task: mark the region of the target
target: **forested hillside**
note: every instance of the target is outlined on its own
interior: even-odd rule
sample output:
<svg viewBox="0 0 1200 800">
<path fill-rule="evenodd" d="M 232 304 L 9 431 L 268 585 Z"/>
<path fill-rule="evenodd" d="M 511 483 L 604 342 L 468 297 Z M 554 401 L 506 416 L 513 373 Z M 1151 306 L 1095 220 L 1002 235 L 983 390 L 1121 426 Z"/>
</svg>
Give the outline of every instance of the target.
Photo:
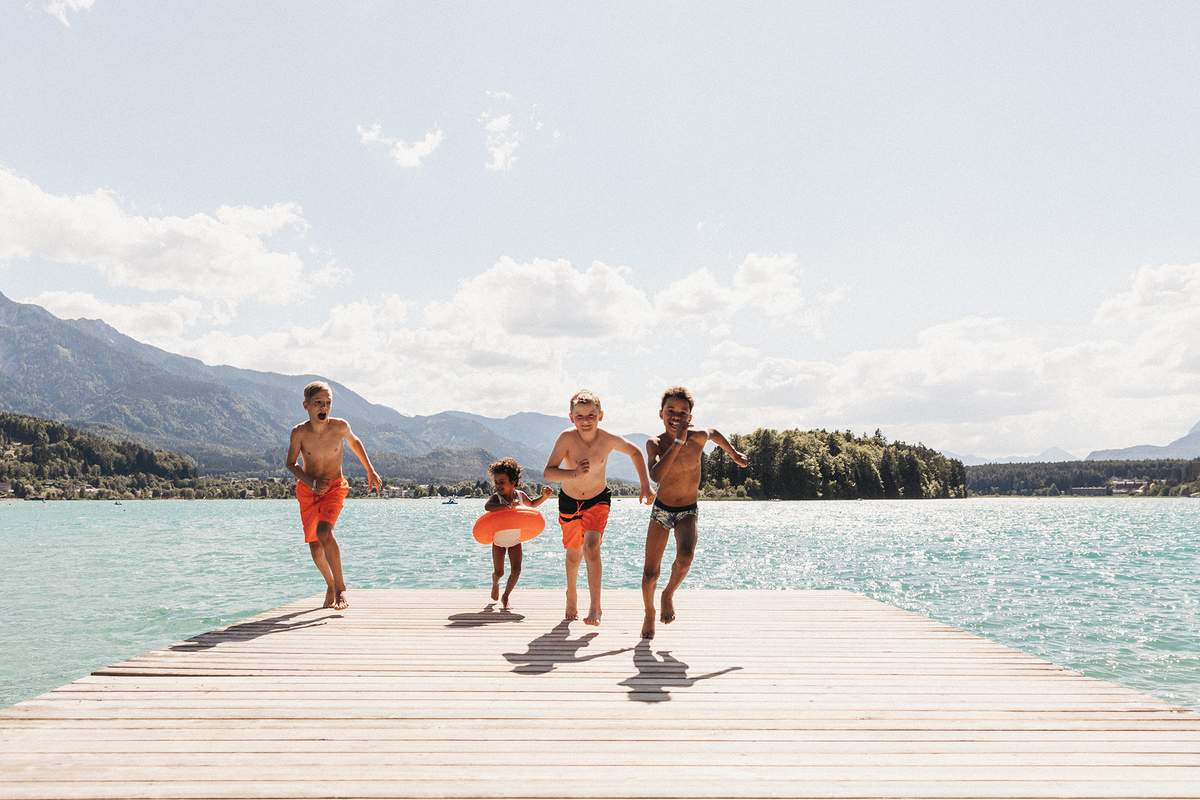
<svg viewBox="0 0 1200 800">
<path fill-rule="evenodd" d="M 731 442 L 749 457 L 748 468 L 737 467 L 723 450 L 715 449 L 704 457 L 702 478 L 703 496 L 796 500 L 821 499 L 932 498 L 962 497 L 966 495 L 966 471 L 961 463 L 927 447 L 899 442 L 889 443 L 878 430 L 873 436 L 857 436 L 847 431 L 757 429 L 749 435 L 732 435 Z"/>
<path fill-rule="evenodd" d="M 1112 478 L 1135 479 L 1160 483 L 1168 486 L 1184 484 L 1200 479 L 1200 460 L 1161 459 L 1157 460 L 1120 460 L 1098 461 L 1094 460 L 1050 463 L 990 464 L 966 467 L 968 487 L 972 494 L 1011 495 L 1055 495 L 1079 487 L 1103 487 Z"/>
</svg>

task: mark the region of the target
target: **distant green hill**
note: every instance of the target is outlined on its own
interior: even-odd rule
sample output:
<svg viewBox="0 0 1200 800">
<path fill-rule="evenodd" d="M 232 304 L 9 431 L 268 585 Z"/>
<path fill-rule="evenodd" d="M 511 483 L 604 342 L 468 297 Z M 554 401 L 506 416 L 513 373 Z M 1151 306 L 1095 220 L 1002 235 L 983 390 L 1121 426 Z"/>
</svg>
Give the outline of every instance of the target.
<svg viewBox="0 0 1200 800">
<path fill-rule="evenodd" d="M 170 452 L 150 449 L 129 441 L 119 441 L 79 431 L 57 422 L 24 415 L 0 412 L 0 483 L 8 484 L 11 492 L 17 496 L 42 493 L 45 487 L 74 485 L 123 491 L 130 487 L 143 488 L 153 485 L 169 485 L 197 477 L 197 466 L 191 458 Z"/>
<path fill-rule="evenodd" d="M 1136 479 L 1173 486 L 1194 482 L 1200 479 L 1200 460 L 1170 459 L 1133 460 L 1118 459 L 1114 460 L 1092 460 L 1049 463 L 990 464 L 966 467 L 969 492 L 979 495 L 1031 495 L 1064 493 L 1073 488 L 1105 486 L 1110 479 Z"/>
<path fill-rule="evenodd" d="M 951 498 L 967 496 L 966 473 L 962 464 L 928 447 L 897 442 L 889 443 L 878 431 L 872 436 L 856 436 L 850 432 L 759 429 L 749 435 L 732 435 L 731 444 L 748 455 L 749 467 L 740 469 L 720 448 L 705 455 L 701 471 L 704 497 L 748 497 L 758 499 L 806 500 L 813 499 Z"/>
</svg>

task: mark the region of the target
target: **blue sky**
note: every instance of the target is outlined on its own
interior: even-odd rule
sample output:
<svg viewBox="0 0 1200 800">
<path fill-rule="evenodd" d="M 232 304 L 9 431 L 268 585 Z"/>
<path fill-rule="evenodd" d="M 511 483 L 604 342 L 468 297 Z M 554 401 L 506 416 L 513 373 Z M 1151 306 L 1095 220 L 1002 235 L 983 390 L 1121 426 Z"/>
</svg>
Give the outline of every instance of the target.
<svg viewBox="0 0 1200 800">
<path fill-rule="evenodd" d="M 1195 169 L 1200 8 L 1192 4 L 624 4 L 162 3 L 37 0 L 0 9 L 0 291 L 67 316 L 101 317 L 133 337 L 210 361 L 284 372 L 320 371 L 408 414 L 456 408 L 497 415 L 528 409 L 559 413 L 575 387 L 599 390 L 616 429 L 652 430 L 660 388 L 681 381 L 698 391 L 697 422 L 742 431 L 757 425 L 856 428 L 984 456 L 1169 441 L 1200 420 L 1200 171 Z"/>
</svg>

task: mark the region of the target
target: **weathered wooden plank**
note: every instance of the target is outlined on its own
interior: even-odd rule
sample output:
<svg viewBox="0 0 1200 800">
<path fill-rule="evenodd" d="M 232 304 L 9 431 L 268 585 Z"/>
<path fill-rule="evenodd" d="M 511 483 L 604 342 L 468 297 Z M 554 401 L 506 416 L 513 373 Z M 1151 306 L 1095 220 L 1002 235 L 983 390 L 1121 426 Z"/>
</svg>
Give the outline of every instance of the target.
<svg viewBox="0 0 1200 800">
<path fill-rule="evenodd" d="M 478 591 L 355 591 L 347 612 L 316 609 L 312 597 L 106 668 L 80 681 L 0 712 L 0 797 L 322 797 L 329 796 L 834 797 L 1195 797 L 1200 786 L 1200 716 L 1134 690 L 1093 680 L 942 624 L 847 592 L 687 591 L 676 625 L 662 627 L 652 647 L 638 641 L 641 602 L 636 592 L 607 592 L 605 624 L 599 630 L 562 622 L 559 591 L 521 591 L 519 614 L 488 611 Z"/>
</svg>

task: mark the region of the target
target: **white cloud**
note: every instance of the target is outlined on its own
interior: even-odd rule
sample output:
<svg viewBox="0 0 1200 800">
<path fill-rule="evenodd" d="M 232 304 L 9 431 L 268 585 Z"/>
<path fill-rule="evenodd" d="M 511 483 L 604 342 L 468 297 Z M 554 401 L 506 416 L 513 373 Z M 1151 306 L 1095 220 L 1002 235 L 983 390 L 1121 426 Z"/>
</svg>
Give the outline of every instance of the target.
<svg viewBox="0 0 1200 800">
<path fill-rule="evenodd" d="M 364 145 L 381 144 L 385 145 L 393 161 L 402 168 L 415 168 L 421 166 L 425 159 L 433 153 L 444 140 L 444 132 L 437 127 L 426 132 L 422 139 L 410 142 L 384 136 L 381 125 L 377 123 L 368 127 L 358 126 L 357 130 L 361 141 Z"/>
<path fill-rule="evenodd" d="M 714 344 L 693 378 L 700 409 L 743 430 L 762 425 L 870 430 L 881 426 L 886 434 L 963 452 L 997 455 L 1035 453 L 1054 444 L 1082 454 L 1103 447 L 1166 442 L 1184 434 L 1200 417 L 1200 291 L 1200 265 L 1171 265 L 1139 269 L 1127 289 L 1102 303 L 1091 326 L 1031 332 L 998 317 L 970 317 L 928 327 L 907 342 L 817 361 L 785 358 L 728 341 Z"/>
<path fill-rule="evenodd" d="M 56 18 L 66 27 L 70 27 L 70 21 L 68 17 L 68 12 L 76 12 L 89 10 L 93 7 L 95 0 L 49 0 L 44 7 L 45 11 Z"/>
<path fill-rule="evenodd" d="M 491 118 L 486 112 L 480 118 L 485 135 L 485 146 L 490 157 L 485 164 L 487 169 L 497 171 L 509 171 L 515 162 L 515 152 L 521 142 L 521 132 L 515 127 L 511 113 Z"/>
<path fill-rule="evenodd" d="M 803 331 L 811 335 L 821 335 L 835 306 L 845 297 L 842 288 L 810 295 L 803 290 L 802 270 L 796 254 L 766 255 L 750 253 L 735 269 L 729 284 L 723 284 L 710 270 L 702 269 L 674 282 L 655 298 L 656 310 L 666 318 L 682 322 L 692 322 L 701 317 L 718 320 L 715 330 L 728 331 L 732 323 L 746 316 L 765 321 L 774 328 Z"/>
<path fill-rule="evenodd" d="M 198 212 L 189 216 L 142 216 L 124 210 L 113 192 L 103 189 L 72 196 L 48 193 L 33 183 L 0 166 L 0 258 L 23 259 L 35 257 L 66 264 L 88 265 L 101 271 L 110 284 L 146 290 L 181 293 L 217 304 L 229 312 L 247 298 L 269 304 L 286 304 L 309 295 L 309 273 L 299 255 L 270 248 L 266 240 L 288 229 L 301 233 L 306 229 L 299 205 L 282 204 L 261 208 L 224 206 L 213 215 Z"/>
<path fill-rule="evenodd" d="M 177 297 L 171 301 L 124 304 L 103 301 L 88 293 L 67 291 L 47 291 L 24 299 L 20 302 L 38 304 L 63 319 L 100 319 L 127 335 L 144 342 L 153 343 L 175 341 L 184 334 L 186 329 L 200 321 L 209 319 L 200 302 L 184 297 Z"/>
<path fill-rule="evenodd" d="M 491 268 L 462 283 L 448 302 L 431 304 L 426 310 L 426 321 L 433 327 L 443 329 L 461 325 L 479 326 L 484 321 L 505 334 L 546 339 L 592 339 L 608 337 L 623 338 L 638 335 L 651 323 L 651 305 L 643 292 L 630 283 L 630 269 L 593 262 L 586 271 L 577 270 L 566 260 L 536 259 L 525 264 L 504 256 Z"/>
</svg>

